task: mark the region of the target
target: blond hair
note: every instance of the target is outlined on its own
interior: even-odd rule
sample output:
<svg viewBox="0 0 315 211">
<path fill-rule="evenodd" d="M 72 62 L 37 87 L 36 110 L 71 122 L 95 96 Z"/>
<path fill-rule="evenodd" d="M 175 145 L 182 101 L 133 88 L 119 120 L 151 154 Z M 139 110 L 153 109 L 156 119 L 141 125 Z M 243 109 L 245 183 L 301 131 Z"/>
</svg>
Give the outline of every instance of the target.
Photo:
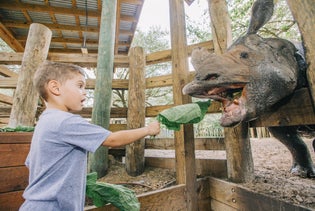
<svg viewBox="0 0 315 211">
<path fill-rule="evenodd" d="M 78 73 L 84 75 L 82 76 L 86 76 L 85 71 L 79 66 L 71 64 L 61 63 L 54 62 L 46 60 L 37 70 L 35 73 L 34 78 L 34 85 L 40 96 L 46 101 L 48 96 L 46 86 L 50 80 L 55 80 L 63 84 L 65 81 L 70 79 Z"/>
</svg>

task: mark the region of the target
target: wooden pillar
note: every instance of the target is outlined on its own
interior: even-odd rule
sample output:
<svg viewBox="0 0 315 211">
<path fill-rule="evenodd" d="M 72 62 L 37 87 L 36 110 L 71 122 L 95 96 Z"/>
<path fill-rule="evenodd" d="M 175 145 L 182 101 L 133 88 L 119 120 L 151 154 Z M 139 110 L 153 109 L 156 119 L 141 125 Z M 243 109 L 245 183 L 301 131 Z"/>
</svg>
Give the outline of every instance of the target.
<svg viewBox="0 0 315 211">
<path fill-rule="evenodd" d="M 189 82 L 189 76 L 187 47 L 184 2 L 183 0 L 169 0 L 170 6 L 170 23 L 172 55 L 172 66 L 173 88 L 173 96 L 175 105 L 190 103 L 192 99 L 188 96 L 182 94 L 182 87 Z M 175 131 L 175 148 L 176 170 L 176 178 L 178 184 L 186 184 L 187 194 L 187 210 L 198 210 L 197 202 L 197 198 L 195 164 L 195 153 L 193 124 L 182 125 L 180 131 Z"/>
<path fill-rule="evenodd" d="M 114 50 L 115 36 L 116 14 L 116 10 L 117 0 L 102 0 L 102 6 L 101 21 L 99 37 L 98 57 L 97 62 L 97 68 L 96 81 L 94 95 L 94 101 L 92 115 L 92 122 L 105 128 L 109 128 L 111 106 L 112 90 L 113 65 L 114 61 Z M 90 171 L 94 171 L 98 173 L 98 177 L 102 177 L 107 174 L 108 166 L 108 148 L 104 147 L 100 147 L 94 154 L 90 154 L 89 163 L 89 167 Z"/>
<path fill-rule="evenodd" d="M 302 36 L 304 45 L 306 49 L 306 58 L 308 66 L 307 75 L 308 82 L 309 84 L 309 88 L 311 92 L 312 99 L 314 112 L 315 112 L 315 36 L 314 32 L 315 26 L 315 7 L 314 0 L 305 0 L 301 1 L 291 0 L 287 0 L 287 2 L 294 18 L 297 22 L 300 32 Z"/>
<path fill-rule="evenodd" d="M 13 101 L 9 123 L 8 127 L 15 127 L 20 125 L 25 126 L 34 126 L 36 110 L 37 110 L 38 98 L 39 96 L 37 92 L 34 88 L 33 82 L 33 78 L 34 74 L 41 63 L 42 64 L 46 59 L 48 54 L 52 33 L 50 29 L 43 25 L 36 23 L 32 23 L 30 27 L 22 60 L 21 68 L 18 79 L 17 85 L 14 96 Z"/>
<path fill-rule="evenodd" d="M 247 123 L 241 123 L 233 128 L 224 128 L 225 137 L 225 141 L 227 157 L 227 172 L 229 180 L 236 182 L 244 182 L 250 180 L 253 175 L 253 163 L 252 156 L 250 148 L 249 131 Z M 209 6 L 209 12 L 211 16 L 211 23 L 213 38 L 214 48 L 215 54 L 223 54 L 232 42 L 231 28 L 230 19 L 228 12 L 227 5 L 225 0 L 208 0 Z"/>
<path fill-rule="evenodd" d="M 224 53 L 227 49 L 228 46 L 232 44 L 232 43 L 231 21 L 227 9 L 227 5 L 225 0 L 208 0 L 209 12 L 211 20 L 212 37 L 213 39 L 214 51 L 216 54 L 220 54 Z"/>
<path fill-rule="evenodd" d="M 248 126 L 248 122 L 241 122 L 238 126 L 224 130 L 227 159 L 227 167 L 228 179 L 234 182 L 243 182 L 250 181 L 253 177 L 253 162 L 250 144 L 249 137 Z"/>
<path fill-rule="evenodd" d="M 129 56 L 129 79 L 128 102 L 127 125 L 127 129 L 133 129 L 145 126 L 145 89 L 146 85 L 145 80 L 145 54 L 143 48 L 139 47 L 135 47 L 130 49 Z M 145 140 L 144 138 L 139 141 L 133 143 L 126 146 L 126 170 L 129 175 L 134 176 L 138 176 L 144 172 L 145 162 L 144 156 L 145 144 Z"/>
</svg>

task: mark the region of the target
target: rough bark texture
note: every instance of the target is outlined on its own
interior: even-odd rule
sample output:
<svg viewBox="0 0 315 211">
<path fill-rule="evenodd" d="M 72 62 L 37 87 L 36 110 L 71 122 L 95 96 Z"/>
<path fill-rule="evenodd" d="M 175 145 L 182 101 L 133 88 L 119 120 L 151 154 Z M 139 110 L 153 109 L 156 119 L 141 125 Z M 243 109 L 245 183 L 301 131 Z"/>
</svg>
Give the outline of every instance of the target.
<svg viewBox="0 0 315 211">
<path fill-rule="evenodd" d="M 33 76 L 38 66 L 46 60 L 48 54 L 52 33 L 46 26 L 37 23 L 33 23 L 30 27 L 23 57 L 22 62 L 21 68 L 13 101 L 12 109 L 10 114 L 9 127 L 24 126 L 33 126 L 35 121 L 35 116 L 37 108 L 38 98 L 38 94 L 33 85 Z"/>
<path fill-rule="evenodd" d="M 115 0 L 104 0 L 102 4 L 102 10 L 100 32 L 98 55 L 97 68 L 97 73 L 95 89 L 94 94 L 94 102 L 92 116 L 92 122 L 105 128 L 109 129 L 110 113 L 111 106 L 112 88 L 112 78 L 113 72 L 114 54 L 115 32 L 116 9 L 117 1 Z M 90 156 L 89 163 L 90 171 L 94 171 L 98 173 L 98 177 L 102 177 L 106 174 L 108 167 L 108 148 L 104 147 L 100 147 L 95 153 Z"/>
<path fill-rule="evenodd" d="M 145 80 L 145 56 L 143 48 L 139 47 L 134 48 L 130 49 L 130 56 L 129 79 L 128 115 L 127 124 L 127 129 L 133 129 L 145 126 L 145 89 L 146 85 Z M 145 168 L 144 157 L 145 142 L 144 138 L 126 146 L 126 169 L 128 173 L 133 176 L 137 176 L 143 173 Z"/>
<path fill-rule="evenodd" d="M 188 60 L 185 20 L 184 2 L 181 0 L 170 0 L 170 6 L 171 36 L 172 58 L 173 93 L 174 103 L 176 105 L 185 104 L 191 102 L 191 97 L 182 94 L 182 89 L 189 79 Z M 180 131 L 175 131 L 175 136 L 176 166 L 176 171 L 177 183 L 182 184 L 186 184 L 187 192 L 187 210 L 197 210 L 197 193 L 195 169 L 195 161 L 194 134 L 192 125 L 183 125 Z"/>
<path fill-rule="evenodd" d="M 232 43 L 231 22 L 227 8 L 227 4 L 225 0 L 208 0 L 209 12 L 211 20 L 212 33 L 214 48 L 214 52 L 217 54 L 221 54 L 225 52 L 228 46 Z"/>
</svg>

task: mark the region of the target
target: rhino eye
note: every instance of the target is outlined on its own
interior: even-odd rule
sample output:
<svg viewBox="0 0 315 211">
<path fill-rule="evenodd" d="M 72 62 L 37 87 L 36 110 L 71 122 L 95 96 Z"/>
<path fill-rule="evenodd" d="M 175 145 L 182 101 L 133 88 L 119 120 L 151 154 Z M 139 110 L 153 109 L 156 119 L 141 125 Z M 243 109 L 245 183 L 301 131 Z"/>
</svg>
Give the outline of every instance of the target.
<svg viewBox="0 0 315 211">
<path fill-rule="evenodd" d="M 249 56 L 247 52 L 241 52 L 240 54 L 240 58 L 245 59 L 247 59 Z"/>
<path fill-rule="evenodd" d="M 206 80 L 214 80 L 218 78 L 220 76 L 217 74 L 210 74 L 206 75 L 207 76 L 203 79 Z"/>
</svg>

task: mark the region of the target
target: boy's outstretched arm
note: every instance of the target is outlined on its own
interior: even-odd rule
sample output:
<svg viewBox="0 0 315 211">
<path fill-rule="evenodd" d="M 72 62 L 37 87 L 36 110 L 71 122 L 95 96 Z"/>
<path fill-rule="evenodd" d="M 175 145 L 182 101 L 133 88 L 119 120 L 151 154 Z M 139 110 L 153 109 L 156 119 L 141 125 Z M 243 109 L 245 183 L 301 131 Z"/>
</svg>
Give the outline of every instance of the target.
<svg viewBox="0 0 315 211">
<path fill-rule="evenodd" d="M 111 133 L 103 143 L 103 146 L 112 147 L 117 147 L 126 145 L 143 138 L 146 136 L 151 135 L 157 135 L 160 131 L 160 123 L 156 121 L 151 123 L 147 126 L 140 128 L 127 130 L 123 130 Z"/>
</svg>

